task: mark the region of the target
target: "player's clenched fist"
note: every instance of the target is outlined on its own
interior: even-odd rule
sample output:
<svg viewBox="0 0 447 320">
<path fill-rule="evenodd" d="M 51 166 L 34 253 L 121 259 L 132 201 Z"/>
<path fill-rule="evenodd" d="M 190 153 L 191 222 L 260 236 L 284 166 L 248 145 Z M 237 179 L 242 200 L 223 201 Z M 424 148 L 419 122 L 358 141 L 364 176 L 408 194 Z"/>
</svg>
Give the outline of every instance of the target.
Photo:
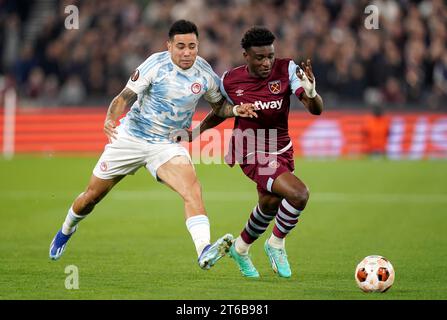
<svg viewBox="0 0 447 320">
<path fill-rule="evenodd" d="M 258 116 L 256 112 L 255 113 L 255 108 L 254 104 L 250 103 L 245 104 L 243 103 L 239 104 L 241 105 L 235 105 L 233 108 L 233 114 L 234 112 L 235 116 L 246 117 L 254 118 L 253 117 L 257 118 Z"/>
</svg>

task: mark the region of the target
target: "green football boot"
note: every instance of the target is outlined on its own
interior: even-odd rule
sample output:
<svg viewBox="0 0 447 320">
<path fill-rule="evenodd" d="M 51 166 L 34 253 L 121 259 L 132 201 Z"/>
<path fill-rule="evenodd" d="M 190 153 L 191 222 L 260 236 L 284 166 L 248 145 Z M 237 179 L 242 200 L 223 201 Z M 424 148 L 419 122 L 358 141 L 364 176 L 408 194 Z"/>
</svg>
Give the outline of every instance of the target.
<svg viewBox="0 0 447 320">
<path fill-rule="evenodd" d="M 255 267 L 254 266 L 248 254 L 246 255 L 241 255 L 236 251 L 235 246 L 233 241 L 233 245 L 230 247 L 229 254 L 231 258 L 233 258 L 237 265 L 238 265 L 239 269 L 244 277 L 255 278 L 259 278 L 259 274 Z"/>
<path fill-rule="evenodd" d="M 265 241 L 264 248 L 266 253 L 269 259 L 272 269 L 276 273 L 281 277 L 287 278 L 291 277 L 292 272 L 291 271 L 290 266 L 287 259 L 287 255 L 285 249 L 278 249 L 274 248 L 268 244 L 268 240 Z"/>
</svg>

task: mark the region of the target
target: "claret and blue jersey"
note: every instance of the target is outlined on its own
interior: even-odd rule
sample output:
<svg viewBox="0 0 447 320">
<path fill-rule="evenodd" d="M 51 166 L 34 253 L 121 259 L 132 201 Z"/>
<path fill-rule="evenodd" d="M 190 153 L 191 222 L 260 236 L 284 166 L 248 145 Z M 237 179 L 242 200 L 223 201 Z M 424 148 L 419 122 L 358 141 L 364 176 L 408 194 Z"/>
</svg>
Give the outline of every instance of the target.
<svg viewBox="0 0 447 320">
<path fill-rule="evenodd" d="M 254 104 L 258 118 L 236 118 L 234 125 L 234 129 L 230 144 L 229 153 L 225 160 L 232 165 L 236 160 L 240 162 L 253 150 L 260 151 L 277 151 L 282 150 L 291 144 L 288 129 L 288 118 L 290 106 L 290 95 L 294 94 L 299 97 L 304 90 L 296 73 L 298 67 L 292 59 L 275 59 L 270 75 L 265 78 L 259 78 L 251 75 L 246 65 L 235 68 L 225 73 L 222 78 L 221 85 L 221 91 L 228 101 L 234 104 L 249 103 Z M 250 138 L 244 138 L 244 135 L 249 137 L 251 129 L 254 135 Z M 276 134 L 270 137 L 272 130 Z"/>
</svg>

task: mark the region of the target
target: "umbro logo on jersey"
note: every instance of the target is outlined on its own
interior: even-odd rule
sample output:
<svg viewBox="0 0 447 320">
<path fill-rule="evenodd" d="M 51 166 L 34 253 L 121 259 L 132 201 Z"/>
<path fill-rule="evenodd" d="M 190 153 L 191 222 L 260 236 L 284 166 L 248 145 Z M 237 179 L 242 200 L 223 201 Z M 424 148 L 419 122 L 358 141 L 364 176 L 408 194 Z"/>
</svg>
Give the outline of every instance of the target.
<svg viewBox="0 0 447 320">
<path fill-rule="evenodd" d="M 234 92 L 238 95 L 236 96 L 243 96 L 244 90 L 240 89 L 239 89 L 236 91 Z"/>
<path fill-rule="evenodd" d="M 139 71 L 140 70 L 136 69 L 131 76 L 131 81 L 135 82 L 139 77 Z"/>
<path fill-rule="evenodd" d="M 191 91 L 195 94 L 197 94 L 201 92 L 202 87 L 203 86 L 199 83 L 196 82 L 191 85 Z"/>
<path fill-rule="evenodd" d="M 276 81 L 271 81 L 268 83 L 268 87 L 269 89 L 272 94 L 276 94 L 280 93 L 281 89 L 281 81 L 279 80 L 274 80 Z"/>
</svg>

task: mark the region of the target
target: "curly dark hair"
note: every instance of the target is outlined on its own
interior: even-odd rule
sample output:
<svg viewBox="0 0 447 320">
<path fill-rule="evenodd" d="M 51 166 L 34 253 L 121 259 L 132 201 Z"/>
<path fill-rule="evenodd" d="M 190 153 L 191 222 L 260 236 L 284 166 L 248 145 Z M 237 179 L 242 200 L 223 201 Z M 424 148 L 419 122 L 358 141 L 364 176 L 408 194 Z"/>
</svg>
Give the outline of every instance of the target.
<svg viewBox="0 0 447 320">
<path fill-rule="evenodd" d="M 267 46 L 273 44 L 275 37 L 271 31 L 264 27 L 260 26 L 253 26 L 245 33 L 241 41 L 241 46 L 246 50 L 254 46 Z"/>
<path fill-rule="evenodd" d="M 168 35 L 170 40 L 171 39 L 177 34 L 182 34 L 195 33 L 197 37 L 199 36 L 197 27 L 193 22 L 185 20 L 179 20 L 175 22 L 174 22 L 170 28 Z"/>
</svg>

